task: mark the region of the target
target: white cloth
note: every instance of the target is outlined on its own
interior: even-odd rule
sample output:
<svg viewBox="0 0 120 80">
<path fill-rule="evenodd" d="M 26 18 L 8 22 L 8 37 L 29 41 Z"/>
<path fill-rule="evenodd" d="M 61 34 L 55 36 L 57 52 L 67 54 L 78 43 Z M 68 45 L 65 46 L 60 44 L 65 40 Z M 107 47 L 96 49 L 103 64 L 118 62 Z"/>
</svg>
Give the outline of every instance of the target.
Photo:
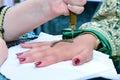
<svg viewBox="0 0 120 80">
<path fill-rule="evenodd" d="M 33 63 L 21 64 L 19 64 L 19 62 L 17 58 L 16 57 L 16 53 L 19 53 L 28 50 L 28 49 L 21 48 L 20 45 L 19 45 L 9 48 L 9 53 L 8 58 L 4 64 L 2 65 L 0 70 L 3 75 L 4 73 L 4 75 L 12 80 L 85 80 L 89 78 L 97 77 L 101 76 L 106 78 L 118 80 L 119 79 L 117 75 L 117 73 L 114 67 L 111 59 L 109 59 L 109 56 L 100 52 L 96 51 L 93 51 L 94 55 L 92 60 L 82 65 L 78 66 L 73 66 L 71 60 L 67 61 L 60 62 L 49 66 L 48 67 L 36 68 L 35 67 Z M 31 41 L 30 42 L 46 41 L 59 40 L 61 39 L 61 35 L 53 36 L 48 34 L 42 33 L 39 36 L 39 38 Z"/>
</svg>

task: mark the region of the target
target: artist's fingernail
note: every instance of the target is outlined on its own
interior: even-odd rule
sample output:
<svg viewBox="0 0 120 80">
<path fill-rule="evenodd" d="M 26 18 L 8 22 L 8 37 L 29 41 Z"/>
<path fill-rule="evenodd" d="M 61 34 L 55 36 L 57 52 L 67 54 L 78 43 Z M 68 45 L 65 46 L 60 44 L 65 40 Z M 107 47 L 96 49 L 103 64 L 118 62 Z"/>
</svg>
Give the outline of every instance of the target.
<svg viewBox="0 0 120 80">
<path fill-rule="evenodd" d="M 80 64 L 80 59 L 76 58 L 73 60 L 73 65 L 75 65 L 75 66 Z"/>
<path fill-rule="evenodd" d="M 23 62 L 27 59 L 25 58 L 19 58 L 20 63 L 21 62 Z"/>
<path fill-rule="evenodd" d="M 24 53 L 17 53 L 17 55 L 16 53 L 17 57 L 23 54 Z"/>
<path fill-rule="evenodd" d="M 40 61 L 38 62 L 37 63 L 36 61 L 35 66 L 38 67 L 40 66 L 42 62 Z"/>
<path fill-rule="evenodd" d="M 68 7 L 72 7 L 72 5 L 70 4 L 68 4 Z"/>
</svg>

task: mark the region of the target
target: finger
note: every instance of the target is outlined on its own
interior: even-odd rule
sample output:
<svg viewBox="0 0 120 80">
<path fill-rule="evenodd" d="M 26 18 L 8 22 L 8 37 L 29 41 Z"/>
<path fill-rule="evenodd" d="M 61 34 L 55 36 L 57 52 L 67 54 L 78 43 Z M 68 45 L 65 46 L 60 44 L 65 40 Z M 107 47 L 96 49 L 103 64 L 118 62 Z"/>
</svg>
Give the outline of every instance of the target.
<svg viewBox="0 0 120 80">
<path fill-rule="evenodd" d="M 25 56 L 23 56 L 18 58 L 20 63 L 21 63 L 21 64 L 34 62 L 39 61 L 45 57 L 46 56 L 48 55 L 41 53 L 36 53 L 31 55 Z"/>
<path fill-rule="evenodd" d="M 86 52 L 83 52 L 73 58 L 72 60 L 72 64 L 76 66 L 76 65 L 80 65 L 91 60 L 93 55 L 92 51 L 91 53 L 89 52 L 90 53 Z"/>
<path fill-rule="evenodd" d="M 85 0 L 64 0 L 65 3 L 78 6 L 84 6 L 85 5 L 87 1 Z"/>
<path fill-rule="evenodd" d="M 68 4 L 68 9 L 73 12 L 77 14 L 81 14 L 84 10 L 84 7 L 75 6 Z"/>
<path fill-rule="evenodd" d="M 24 48 L 32 48 L 34 43 L 20 43 L 20 46 Z"/>
<path fill-rule="evenodd" d="M 49 44 L 48 42 L 34 42 L 30 43 L 20 43 L 21 47 L 26 48 L 30 48 L 43 46 Z"/>
<path fill-rule="evenodd" d="M 29 59 L 29 58 L 31 55 L 32 54 L 28 51 L 25 53 L 21 53 L 17 54 L 17 57 L 20 63 L 21 64 L 31 62 L 33 61 L 33 59 Z"/>
<path fill-rule="evenodd" d="M 17 53 L 16 54 L 17 58 L 22 58 L 28 56 L 29 56 L 31 51 L 30 50 L 26 50 L 28 51 Z"/>
<path fill-rule="evenodd" d="M 45 49 L 45 51 L 43 47 L 43 49 L 39 48 L 34 48 L 32 49 L 27 51 L 22 54 L 23 55 L 18 56 L 19 61 L 21 64 L 26 63 L 35 62 L 33 61 L 38 61 L 52 54 L 50 53 L 53 52 L 49 49 Z M 49 48 L 50 48 L 50 47 L 49 46 Z M 49 52 L 49 50 L 50 50 L 50 51 Z"/>
<path fill-rule="evenodd" d="M 51 47 L 49 46 L 43 46 L 41 47 L 33 48 L 27 51 L 15 54 L 17 55 L 17 58 L 22 58 L 29 57 L 34 55 L 38 55 L 36 54 L 40 55 L 38 54 L 45 50 Z"/>
<path fill-rule="evenodd" d="M 37 67 L 44 67 L 49 65 L 54 64 L 58 62 L 59 62 L 57 58 L 58 57 L 51 55 L 53 56 L 49 56 L 45 58 L 40 61 L 36 62 L 35 65 Z"/>
</svg>

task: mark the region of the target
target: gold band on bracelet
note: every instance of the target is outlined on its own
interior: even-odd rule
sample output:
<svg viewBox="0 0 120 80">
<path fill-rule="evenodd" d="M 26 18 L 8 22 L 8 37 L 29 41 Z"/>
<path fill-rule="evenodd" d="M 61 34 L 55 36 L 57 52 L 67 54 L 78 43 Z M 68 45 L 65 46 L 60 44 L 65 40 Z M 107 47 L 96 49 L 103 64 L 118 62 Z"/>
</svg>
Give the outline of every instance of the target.
<svg viewBox="0 0 120 80">
<path fill-rule="evenodd" d="M 3 28 L 4 18 L 5 14 L 9 7 L 10 8 L 9 6 L 4 6 L 6 7 L 3 7 L 2 11 L 0 13 L 0 37 L 4 38 L 3 37 L 4 29 Z"/>
<path fill-rule="evenodd" d="M 98 49 L 97 48 L 100 43 L 100 42 L 99 38 L 93 33 L 91 32 L 83 32 L 85 33 L 81 33 L 80 35 L 89 34 L 93 35 L 96 39 L 96 44 L 94 49 Z"/>
</svg>

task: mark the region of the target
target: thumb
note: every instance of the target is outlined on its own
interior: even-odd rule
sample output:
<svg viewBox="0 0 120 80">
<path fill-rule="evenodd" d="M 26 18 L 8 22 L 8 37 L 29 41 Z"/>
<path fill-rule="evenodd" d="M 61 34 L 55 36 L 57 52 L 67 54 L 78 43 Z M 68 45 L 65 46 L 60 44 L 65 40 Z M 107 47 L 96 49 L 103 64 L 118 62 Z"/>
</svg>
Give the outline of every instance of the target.
<svg viewBox="0 0 120 80">
<path fill-rule="evenodd" d="M 93 55 L 93 52 L 85 53 L 87 52 L 83 52 L 78 55 L 74 57 L 73 56 L 72 63 L 74 66 L 80 65 L 87 62 L 91 60 Z"/>
</svg>

